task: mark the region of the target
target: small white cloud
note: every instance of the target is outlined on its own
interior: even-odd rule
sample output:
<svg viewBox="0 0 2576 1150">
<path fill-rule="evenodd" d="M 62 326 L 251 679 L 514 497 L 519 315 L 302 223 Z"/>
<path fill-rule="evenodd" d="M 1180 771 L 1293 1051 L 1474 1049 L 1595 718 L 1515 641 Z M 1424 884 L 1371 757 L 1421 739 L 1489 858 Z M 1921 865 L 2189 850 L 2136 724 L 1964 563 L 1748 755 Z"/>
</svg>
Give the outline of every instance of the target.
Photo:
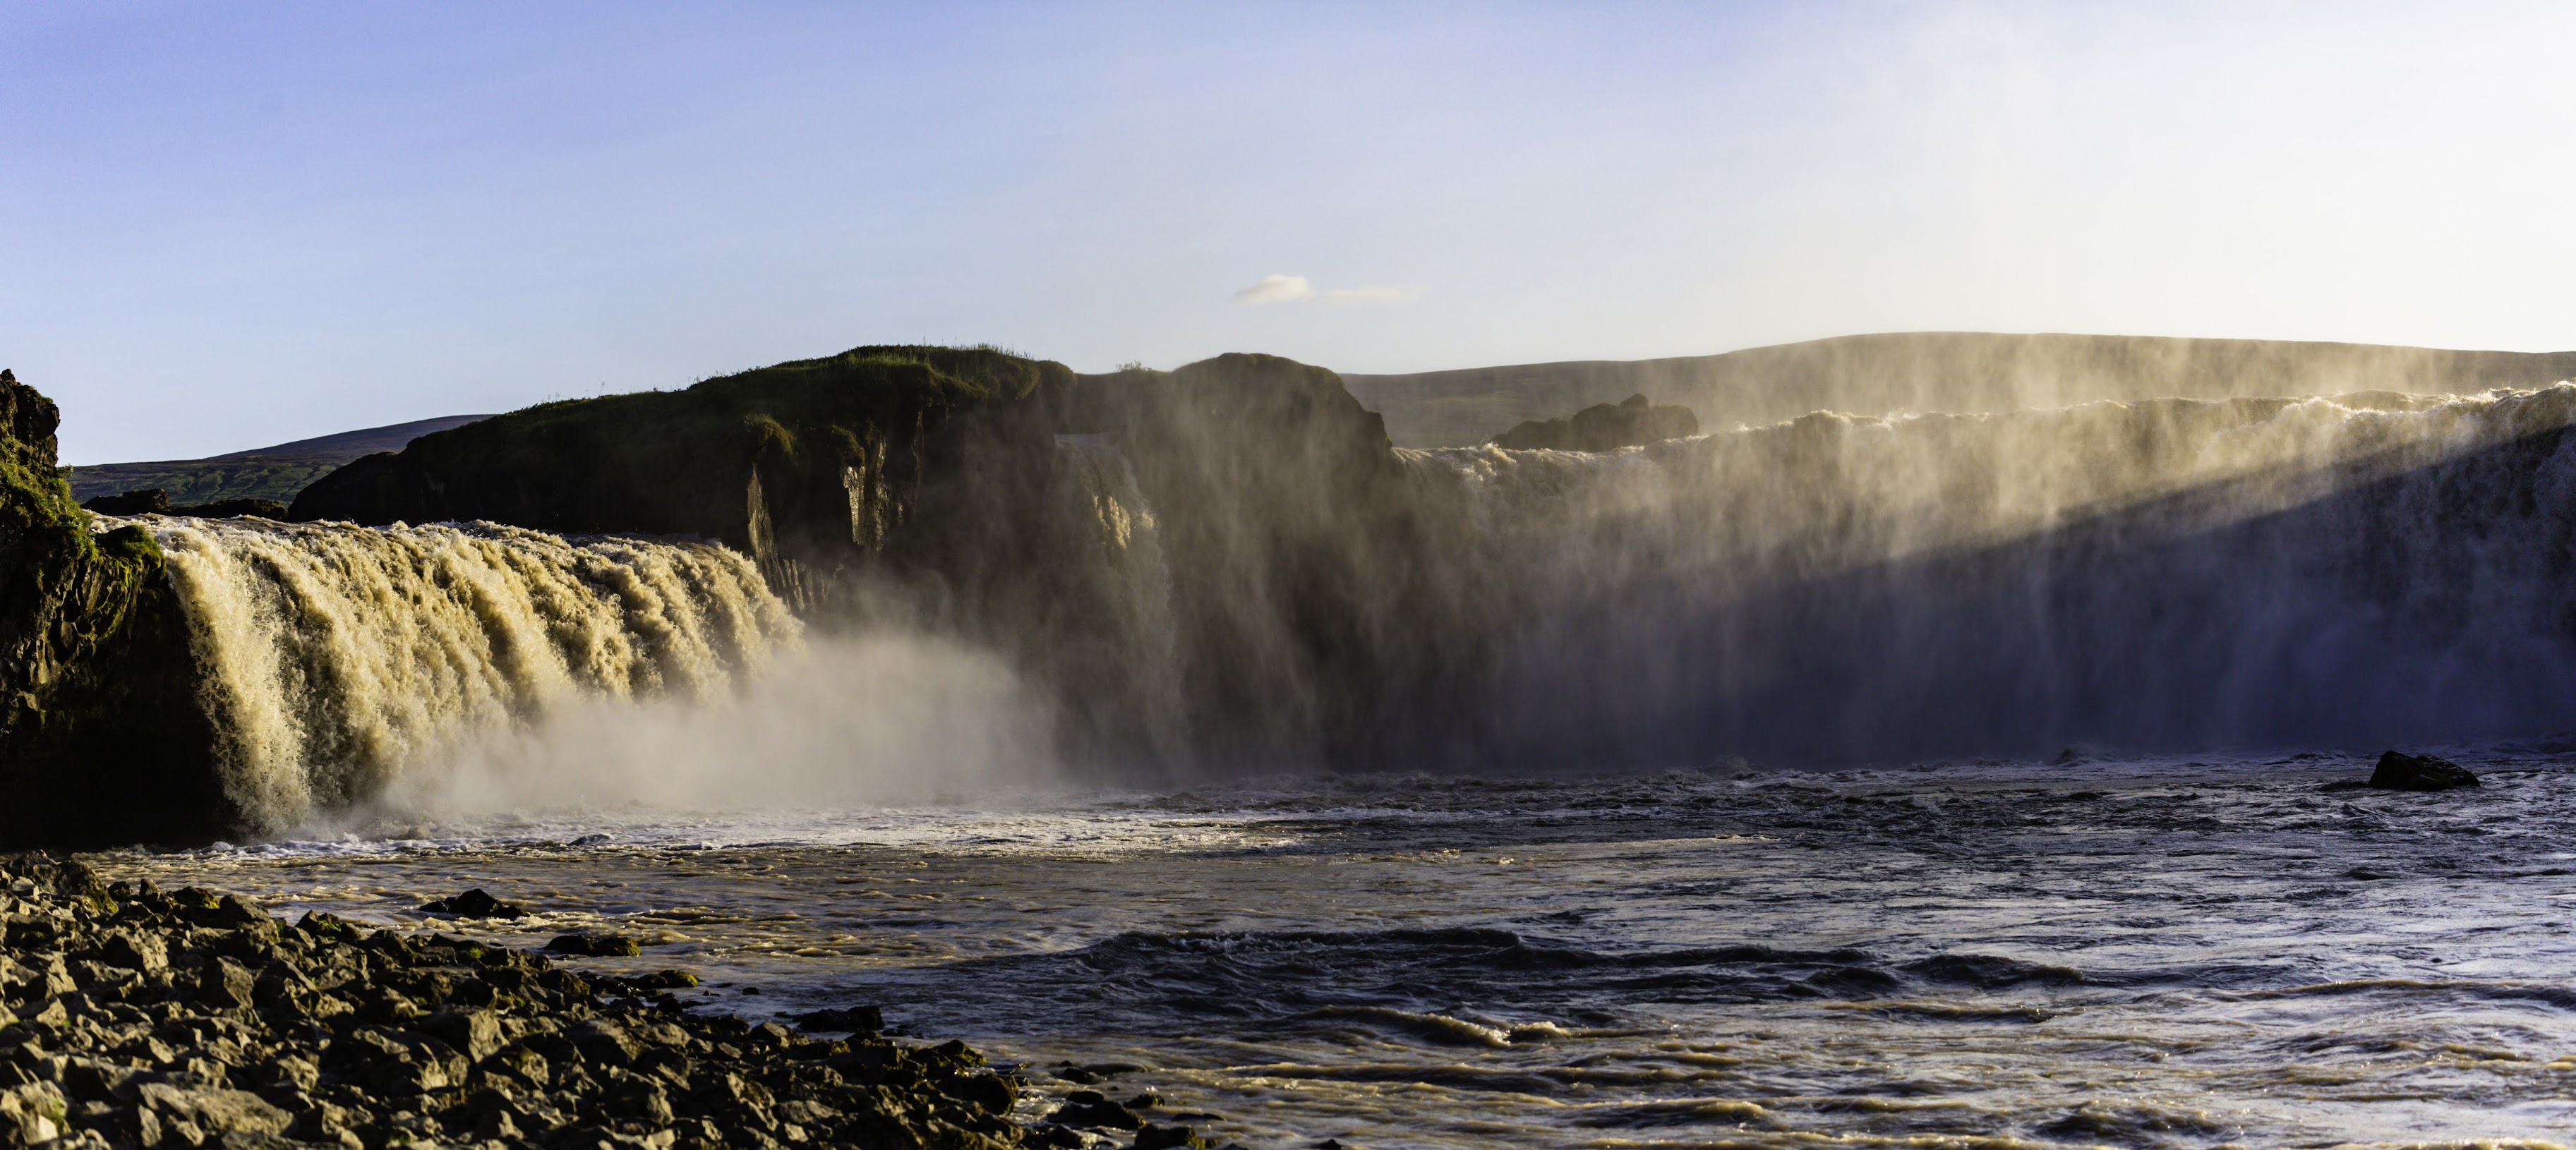
<svg viewBox="0 0 2576 1150">
<path fill-rule="evenodd" d="M 1266 276 L 1251 286 L 1233 293 L 1232 300 L 1238 304 L 1264 304 L 1308 300 L 1317 294 L 1304 276 L 1274 274 Z"/>
<path fill-rule="evenodd" d="M 1425 289 L 1419 285 L 1376 285 L 1345 289 L 1335 289 L 1322 296 L 1328 304 L 1341 305 L 1398 304 L 1414 302 L 1421 297 Z"/>
</svg>

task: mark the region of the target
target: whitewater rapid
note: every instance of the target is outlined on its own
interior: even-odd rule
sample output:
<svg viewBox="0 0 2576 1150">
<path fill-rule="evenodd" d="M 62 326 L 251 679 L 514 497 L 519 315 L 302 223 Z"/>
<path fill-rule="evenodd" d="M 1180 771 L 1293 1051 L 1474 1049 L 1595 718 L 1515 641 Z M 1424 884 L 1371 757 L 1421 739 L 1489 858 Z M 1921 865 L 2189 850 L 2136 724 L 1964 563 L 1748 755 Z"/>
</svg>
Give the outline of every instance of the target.
<svg viewBox="0 0 2576 1150">
<path fill-rule="evenodd" d="M 475 738 L 533 723 L 576 703 L 667 698 L 712 702 L 798 644 L 801 627 L 742 555 L 713 544 L 621 538 L 573 538 L 491 524 L 360 527 L 336 523 L 286 524 L 251 517 L 211 520 L 153 516 L 140 519 L 162 546 L 189 621 L 193 652 L 204 672 L 203 704 L 216 725 L 225 789 L 257 831 L 273 833 L 372 798 L 405 774 L 433 768 Z"/>
</svg>

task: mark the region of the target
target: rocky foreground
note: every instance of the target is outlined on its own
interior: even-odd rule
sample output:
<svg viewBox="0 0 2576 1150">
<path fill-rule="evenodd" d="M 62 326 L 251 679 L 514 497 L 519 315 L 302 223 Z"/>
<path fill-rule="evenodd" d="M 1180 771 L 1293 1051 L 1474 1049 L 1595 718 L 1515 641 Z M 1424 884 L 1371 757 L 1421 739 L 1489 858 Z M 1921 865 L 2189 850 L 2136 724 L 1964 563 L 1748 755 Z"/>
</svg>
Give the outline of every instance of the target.
<svg viewBox="0 0 2576 1150">
<path fill-rule="evenodd" d="M 1085 1144 L 1093 1138 L 1060 1123 L 1024 1127 L 1009 1118 L 1023 1085 L 962 1044 L 911 1046 L 866 1033 L 825 1040 L 728 1016 L 688 1015 L 667 991 L 696 982 L 681 971 L 637 978 L 579 974 L 536 954 L 452 938 L 372 930 L 317 912 L 290 926 L 236 897 L 195 887 L 164 893 L 148 882 L 104 884 L 81 863 L 23 855 L 0 861 L 0 1147 L 384 1147 L 444 1145 L 647 1148 L 821 1146 L 970 1148 Z M 1144 1126 L 1137 1146 L 1205 1146 L 1184 1129 Z M 869 1026 L 873 1012 L 853 1011 L 824 1021 Z"/>
</svg>

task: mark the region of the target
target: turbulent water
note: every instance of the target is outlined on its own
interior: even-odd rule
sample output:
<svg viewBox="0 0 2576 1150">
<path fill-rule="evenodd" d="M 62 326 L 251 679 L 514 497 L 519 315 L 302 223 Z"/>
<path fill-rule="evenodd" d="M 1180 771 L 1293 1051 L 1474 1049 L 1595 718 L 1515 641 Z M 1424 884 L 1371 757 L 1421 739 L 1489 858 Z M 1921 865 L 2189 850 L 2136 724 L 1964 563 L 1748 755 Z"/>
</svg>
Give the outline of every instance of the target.
<svg viewBox="0 0 2576 1150">
<path fill-rule="evenodd" d="M 2474 1138 L 2576 1143 L 2576 914 L 2576 782 L 2565 746 L 2495 746 L 2463 757 L 2487 776 L 2481 789 L 2432 796 L 2319 790 L 2368 766 L 2334 758 L 1958 765 L 1847 773 L 1682 772 L 1629 777 L 1284 779 L 1186 791 L 1029 796 L 1005 805 L 744 815 L 574 815 L 374 828 L 375 837 L 106 859 L 110 871 L 254 891 L 279 905 L 420 925 L 419 902 L 472 885 L 537 905 L 533 921 L 425 926 L 534 944 L 565 927 L 606 925 L 654 940 L 640 966 L 683 966 L 708 976 L 702 1006 L 754 1014 L 873 1002 L 909 1034 L 963 1038 L 1029 1068 L 1031 1114 L 1098 1073 L 1116 1098 L 1155 1092 L 1163 1109 L 1250 1147 L 1652 1146 L 2216 1146 L 2443 1145 Z"/>
<path fill-rule="evenodd" d="M 1603 454 L 1456 449 L 1399 454 L 1416 535 L 1314 543 L 1277 579 L 1207 525 L 1170 533 L 1115 446 L 1072 436 L 1057 449 L 1084 498 L 1066 509 L 1105 550 L 1078 651 L 1038 604 L 1013 656 L 921 629 L 809 641 L 745 559 L 711 544 L 560 538 L 488 525 L 391 528 L 150 519 L 182 586 L 240 794 L 272 841 L 190 854 L 110 856 L 109 868 L 411 926 L 421 900 L 476 885 L 541 907 L 514 941 L 602 923 L 656 940 L 645 961 L 709 975 L 703 1006 L 758 1013 L 870 1002 L 922 1037 L 964 1037 L 1028 1068 L 1028 1113 L 1093 1079 L 1246 1145 L 2169 1146 L 2576 1142 L 2576 789 L 2568 707 L 2576 682 L 2576 386 L 2482 394 L 2120 403 L 1983 415 L 1816 416 Z M 1282 715 L 1372 695 L 1414 700 L 1426 773 L 1258 777 L 1194 755 L 1208 673 L 1280 687 Z M 2454 748 L 2488 785 L 2435 796 L 2322 791 L 2387 744 Z M 1340 632 L 1262 598 L 1321 571 L 1362 585 L 1440 579 L 1439 593 Z M 1344 666 L 1414 667 L 1419 681 L 1317 684 L 1288 657 L 1302 626 Z M 1136 749 L 1133 773 L 1063 772 L 1050 739 L 1073 726 Z M 1285 667 L 1271 680 L 1184 661 L 1212 649 Z"/>
<path fill-rule="evenodd" d="M 204 703 L 219 728 L 228 793 L 258 826 L 278 831 L 374 797 L 408 773 L 433 770 L 473 741 L 584 702 L 680 696 L 710 702 L 797 639 L 799 626 L 741 555 L 713 545 L 616 538 L 581 540 L 489 524 L 386 527 L 154 517 L 146 520 L 165 552 L 190 620 L 196 657 L 207 671 Z"/>
</svg>

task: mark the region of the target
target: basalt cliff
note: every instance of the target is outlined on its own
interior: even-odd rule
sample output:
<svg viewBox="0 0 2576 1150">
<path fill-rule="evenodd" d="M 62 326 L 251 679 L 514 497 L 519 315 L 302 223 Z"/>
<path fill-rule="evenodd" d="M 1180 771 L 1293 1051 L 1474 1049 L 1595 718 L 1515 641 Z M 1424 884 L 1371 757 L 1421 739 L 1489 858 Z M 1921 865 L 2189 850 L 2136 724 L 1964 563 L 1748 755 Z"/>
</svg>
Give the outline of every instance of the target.
<svg viewBox="0 0 2576 1150">
<path fill-rule="evenodd" d="M 198 703 L 199 674 L 189 654 L 186 622 L 153 536 L 137 526 L 93 534 L 90 516 L 75 505 L 56 464 L 57 405 L 8 372 L 0 370 L 0 842 L 25 844 L 203 840 L 233 821 L 214 766 L 212 732 Z"/>
<path fill-rule="evenodd" d="M 52 465 L 53 406 L 10 381 L 0 838 L 70 846 L 280 833 L 364 804 L 460 747 L 579 706 L 727 698 L 809 644 L 895 631 L 989 652 L 1039 701 L 1056 758 L 1102 775 L 1165 778 L 1274 769 L 1579 769 L 2053 755 L 2069 745 L 2161 750 L 2345 747 L 2543 736 L 2563 730 L 2576 684 L 2576 385 L 2103 401 L 1994 410 L 1809 414 L 1690 437 L 1679 419 L 1554 450 L 1400 448 L 1332 371 L 1258 354 L 1098 376 L 986 349 L 866 347 L 654 393 L 548 404 L 438 432 L 338 468 L 275 518 L 94 517 L 73 506 Z"/>
</svg>

